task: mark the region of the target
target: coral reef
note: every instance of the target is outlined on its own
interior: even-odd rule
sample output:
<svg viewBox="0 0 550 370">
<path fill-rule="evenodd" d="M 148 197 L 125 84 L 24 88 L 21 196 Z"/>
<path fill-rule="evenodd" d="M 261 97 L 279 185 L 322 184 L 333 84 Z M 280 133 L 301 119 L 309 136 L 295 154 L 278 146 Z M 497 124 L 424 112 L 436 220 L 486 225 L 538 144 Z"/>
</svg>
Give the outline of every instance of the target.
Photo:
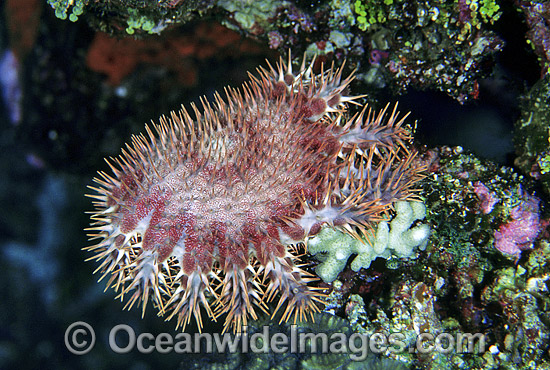
<svg viewBox="0 0 550 370">
<path fill-rule="evenodd" d="M 295 50 L 347 59 L 359 69 L 358 78 L 374 89 L 390 88 L 396 93 L 404 92 L 408 88 L 440 90 L 461 102 L 477 98 L 479 93 L 479 80 L 491 72 L 493 56 L 503 48 L 502 40 L 486 27 L 499 20 L 501 12 L 496 1 L 418 2 L 388 1 L 346 1 L 335 0 L 323 2 L 313 9 L 280 4 L 276 15 L 270 18 L 271 24 L 261 28 L 269 38 L 270 44 L 278 49 L 289 47 Z M 257 36 L 256 28 L 240 26 L 243 31 Z M 304 44 L 304 37 L 295 37 L 299 33 L 305 34 L 309 43 Z"/>
<path fill-rule="evenodd" d="M 96 253 L 93 258 L 101 262 L 97 270 L 110 277 L 107 284 L 117 290 L 121 299 L 132 291 L 126 307 L 141 303 L 144 311 L 148 301 L 152 300 L 162 314 L 170 311 L 184 329 L 193 316 L 200 330 L 202 326 L 201 308 L 213 319 L 227 313 L 223 330 L 232 325 L 235 331 L 247 323 L 248 317 L 256 318 L 256 309 L 268 311 L 267 303 L 279 296 L 277 307 L 286 306 L 281 320 L 300 317 L 319 310 L 316 303 L 322 301 L 317 288 L 307 284 L 315 279 L 295 263 L 294 245 L 319 232 L 324 224 L 337 228 L 360 240 L 396 201 L 413 198 L 414 187 L 424 167 L 415 160 L 416 152 L 410 145 L 410 132 L 396 108 L 388 115 L 386 108 L 377 114 L 366 107 L 349 119 L 345 115 L 348 101 L 357 103 L 358 98 L 344 94 L 353 76 L 343 78 L 341 69 L 322 68 L 318 74 L 304 61 L 296 73 L 289 55 L 288 64 L 259 70 L 260 75 L 244 85 L 243 92 L 227 89 L 227 103 L 216 93 L 214 105 L 202 99 L 202 112 L 193 104 L 194 120 L 184 108 L 154 126 L 156 135 L 146 126 L 147 136 L 135 136 L 121 156 L 108 163 L 115 177 L 101 171 L 91 198 L 95 199 L 89 238 L 100 241 L 87 249 Z"/>
<path fill-rule="evenodd" d="M 357 240 L 349 235 L 329 227 L 325 227 L 317 234 L 307 240 L 307 248 L 309 253 L 317 256 L 323 261 L 315 269 L 318 276 L 328 283 L 333 282 L 346 265 L 349 258 L 353 253 L 357 255 L 351 263 L 352 270 L 358 271 L 362 268 L 368 268 L 373 260 L 378 257 L 389 258 L 393 256 L 401 257 L 413 257 L 414 248 L 425 249 L 429 235 L 429 225 L 423 224 L 411 227 L 415 221 L 424 219 L 426 210 L 422 202 L 408 202 L 402 201 L 395 204 L 396 214 L 389 224 L 385 221 L 379 221 L 374 238 L 367 236 L 367 240 Z"/>
<path fill-rule="evenodd" d="M 518 6 L 523 12 L 529 29 L 526 35 L 527 40 L 539 59 L 543 75 L 547 72 L 550 65 L 550 29 L 548 25 L 550 20 L 550 4 L 546 1 L 523 1 L 518 2 Z"/>
<path fill-rule="evenodd" d="M 333 369 L 337 370 L 384 369 L 404 370 L 408 368 L 403 362 L 385 357 L 365 353 L 362 359 L 355 358 L 348 351 L 337 353 L 322 353 L 318 347 L 314 348 L 312 344 L 312 339 L 308 339 L 302 344 L 306 350 L 299 352 L 275 351 L 271 348 L 267 351 L 260 353 L 244 353 L 238 352 L 231 354 L 214 354 L 210 356 L 200 358 L 193 362 L 182 365 L 181 369 L 221 369 L 226 370 L 247 369 L 268 370 L 272 369 L 297 370 Z M 314 321 L 299 321 L 295 324 L 282 323 L 278 324 L 273 324 L 269 317 L 262 317 L 257 320 L 249 321 L 248 330 L 249 337 L 257 334 L 261 334 L 265 327 L 269 325 L 271 335 L 283 334 L 289 337 L 310 334 L 314 336 L 320 334 L 326 335 L 329 339 L 333 335 L 343 335 L 348 338 L 353 334 L 349 322 L 337 316 L 325 313 L 314 313 Z"/>
<path fill-rule="evenodd" d="M 201 14 L 205 13 L 212 5 L 212 1 L 208 0 L 195 1 L 177 0 L 144 1 L 128 0 L 92 1 L 86 0 L 47 0 L 54 10 L 57 17 L 63 19 L 69 18 L 72 22 L 76 22 L 80 17 L 84 17 L 90 25 L 99 30 L 110 34 L 137 35 L 157 34 L 176 25 L 183 24 Z"/>
<path fill-rule="evenodd" d="M 159 33 L 199 17 L 212 17 L 227 27 L 263 41 L 282 53 L 290 48 L 297 54 L 320 55 L 327 59 L 347 60 L 359 69 L 358 78 L 375 90 L 390 88 L 396 93 L 404 92 L 409 86 L 419 89 L 435 89 L 450 95 L 461 102 L 477 98 L 479 93 L 479 80 L 491 72 L 494 55 L 502 49 L 503 41 L 488 28 L 498 21 L 502 12 L 496 0 L 442 2 L 364 1 L 341 0 L 321 1 L 314 4 L 308 2 L 271 0 L 257 1 L 165 1 L 140 3 L 135 1 L 123 0 L 104 2 L 74 1 L 50 1 L 58 16 L 65 19 L 69 11 L 72 21 L 82 14 L 93 27 L 109 34 L 142 36 L 152 33 Z"/>
<path fill-rule="evenodd" d="M 494 369 L 508 362 L 514 362 L 522 365 L 526 368 L 544 368 L 547 364 L 547 349 L 550 343 L 550 330 L 547 323 L 550 307 L 550 298 L 547 283 L 550 276 L 547 268 L 550 254 L 550 245 L 545 240 L 523 265 L 498 269 L 491 284 L 485 287 L 481 295 L 481 300 L 486 307 L 497 306 L 503 318 L 505 331 L 494 331 L 496 342 L 485 356 Z"/>
<path fill-rule="evenodd" d="M 426 220 L 432 227 L 431 234 L 426 250 L 413 261 L 405 259 L 395 266 L 372 263 L 369 269 L 353 274 L 349 268 L 344 270 L 333 283 L 333 290 L 327 298 L 327 309 L 348 318 L 354 332 L 371 334 L 378 333 L 401 333 L 405 347 L 398 351 L 389 349 L 383 354 L 407 364 L 428 369 L 497 369 L 507 361 L 515 363 L 509 368 L 518 369 L 542 368 L 549 362 L 544 351 L 549 342 L 547 323 L 548 277 L 548 245 L 545 219 L 538 199 L 527 189 L 532 183 L 509 168 L 501 167 L 464 152 L 462 148 L 441 147 L 423 152 L 422 158 L 428 168 L 428 176 L 421 182 L 427 210 Z M 479 333 L 465 354 L 462 350 L 421 352 L 417 346 L 417 340 L 422 333 L 450 335 L 454 338 L 463 338 Z M 504 240 L 518 250 L 526 239 L 529 246 L 520 255 L 501 253 L 499 246 Z M 538 232 L 531 237 L 523 238 L 535 224 Z M 500 236 L 501 230 L 518 226 L 514 231 Z M 395 268 L 400 274 L 393 274 Z M 428 341 L 425 345 L 435 345 Z"/>
<path fill-rule="evenodd" d="M 546 194 L 550 194 L 550 173 L 549 169 L 550 137 L 550 130 L 548 124 L 550 117 L 550 75 L 545 74 L 530 90 L 523 99 L 522 110 L 521 116 L 516 123 L 514 129 L 514 138 L 517 156 L 514 163 L 526 174 L 540 181 L 544 188 Z"/>
<path fill-rule="evenodd" d="M 242 1 L 220 0 L 215 4 L 227 11 L 230 15 L 228 20 L 223 23 L 230 28 L 237 29 L 237 30 L 242 29 L 250 30 L 253 34 L 261 34 L 263 30 L 269 28 L 270 20 L 274 18 L 279 10 L 276 2 L 268 1 L 262 1 L 246 0 Z"/>
<path fill-rule="evenodd" d="M 436 335 L 443 332 L 443 326 L 438 315 L 435 310 L 436 297 L 433 290 L 424 283 L 415 281 L 408 281 L 406 280 L 395 287 L 392 295 L 395 299 L 389 310 L 388 314 L 382 310 L 377 310 L 375 320 L 369 320 L 363 331 L 369 334 L 382 333 L 389 336 L 390 333 L 397 332 L 402 334 L 402 339 L 407 349 L 411 347 L 415 348 L 417 337 L 422 333 L 429 333 Z M 408 364 L 412 364 L 412 357 L 410 353 L 415 351 L 408 350 L 400 352 L 394 352 L 389 349 L 385 355 L 402 361 Z M 434 352 L 425 355 L 428 356 L 443 356 L 440 353 Z M 422 361 L 431 362 L 439 361 L 440 360 L 432 357 L 430 360 L 424 359 Z M 348 316 L 352 316 L 354 310 L 350 310 Z"/>
<path fill-rule="evenodd" d="M 6 0 L 0 13 L 0 49 L 2 76 L 0 190 L 0 238 L 2 253 L 0 368 L 51 368 L 138 369 L 202 368 L 485 369 L 550 369 L 550 257 L 549 236 L 550 157 L 548 105 L 549 1 L 436 0 L 411 2 L 358 0 L 162 1 Z M 408 230 L 430 224 L 430 237 L 424 251 L 415 247 L 410 258 L 376 258 L 354 272 L 356 256 L 347 254 L 352 247 L 372 250 L 378 225 L 387 225 L 389 238 L 397 204 L 387 204 L 367 226 L 335 220 L 333 210 L 362 186 L 319 180 L 320 194 L 301 194 L 297 188 L 293 211 L 278 218 L 259 215 L 283 228 L 297 226 L 310 232 L 300 240 L 315 241 L 333 235 L 325 258 L 337 258 L 337 243 L 344 243 L 341 263 L 332 272 L 338 277 L 329 284 L 316 278 L 324 264 L 291 239 L 278 230 L 289 264 L 262 281 L 262 266 L 251 253 L 245 283 L 229 279 L 217 260 L 206 279 L 215 292 L 203 291 L 217 321 L 206 320 L 207 310 L 199 303 L 204 335 L 231 328 L 221 306 L 233 307 L 231 291 L 238 284 L 261 295 L 260 306 L 276 314 L 272 317 L 250 302 L 259 320 L 247 314 L 248 331 L 258 335 L 266 324 L 276 333 L 288 333 L 294 320 L 283 315 L 294 291 L 284 298 L 285 289 L 272 288 L 272 303 L 265 291 L 292 266 L 311 290 L 325 304 L 324 312 L 311 312 L 315 321 L 295 320 L 301 332 L 403 333 L 405 346 L 359 362 L 339 353 L 332 355 L 277 353 L 141 353 L 136 349 L 125 356 L 114 352 L 106 340 L 110 329 L 123 322 L 137 333 L 197 335 L 194 321 L 181 333 L 172 322 L 165 322 L 177 302 L 166 302 L 183 281 L 176 258 L 165 259 L 159 275 L 166 283 L 160 292 L 165 318 L 159 318 L 150 309 L 156 294 L 149 288 L 149 311 L 120 309 L 132 301 L 137 274 L 146 284 L 148 275 L 131 267 L 105 276 L 123 279 L 116 291 L 97 284 L 91 273 L 102 263 L 84 262 L 92 255 L 79 248 L 90 244 L 82 230 L 89 221 L 90 201 L 81 195 L 97 169 L 110 171 L 103 158 L 116 157 L 133 131 L 138 133 L 151 118 L 194 103 L 201 116 L 182 130 L 173 127 L 177 134 L 187 133 L 186 149 L 195 130 L 194 150 L 207 157 L 199 141 L 218 129 L 201 129 L 219 113 L 215 91 L 223 91 L 224 83 L 239 86 L 266 57 L 271 63 L 291 49 L 293 55 L 318 54 L 311 73 L 299 75 L 300 66 L 291 65 L 293 82 L 318 80 L 334 65 L 342 65 L 342 81 L 354 70 L 355 77 L 339 95 L 368 94 L 354 101 L 378 111 L 389 101 L 400 100 L 418 121 L 418 130 L 401 125 L 418 142 L 431 146 L 410 149 L 410 137 L 402 142 L 428 170 L 416 193 L 426 208 L 426 217 L 409 225 Z M 515 126 L 516 152 L 493 164 L 458 147 L 440 147 L 444 142 L 431 136 L 453 119 L 457 122 L 457 145 L 471 146 L 461 140 L 469 123 L 462 114 L 474 106 L 483 110 L 495 105 Z M 422 353 L 414 344 L 421 334 L 432 332 L 450 336 L 483 333 L 485 350 L 480 345 L 437 353 Z M 170 224 L 166 222 L 135 236 L 120 253 L 120 237 L 114 240 L 113 255 L 147 268 L 155 265 L 147 257 L 155 248 L 139 253 L 149 237 L 156 243 Z M 91 352 L 81 357 L 69 353 L 61 338 L 69 325 L 82 320 L 93 326 L 98 340 Z M 353 148 L 347 148 L 334 162 L 332 177 L 361 179 L 371 153 L 358 142 L 354 165 L 345 167 Z M 342 104 L 320 121 L 311 123 L 353 141 L 354 127 L 344 134 L 344 125 L 357 119 L 355 107 Z M 219 255 L 222 233 L 203 222 L 198 228 L 205 244 L 214 240 L 212 252 Z M 150 125 L 154 140 L 144 133 L 152 150 L 172 134 L 159 132 L 173 118 L 168 114 L 161 124 Z M 118 190 L 131 210 L 132 176 L 128 171 Z M 487 148 L 499 145 L 494 127 L 475 136 Z M 220 157 L 234 149 L 226 140 L 205 140 Z M 382 145 L 373 153 L 371 165 L 377 168 L 392 154 Z M 259 240 L 263 225 L 241 231 L 241 240 Z M 329 135 L 305 150 L 327 157 L 334 148 L 320 148 Z M 280 100 L 297 99 L 299 86 L 279 90 Z M 241 115 L 241 129 L 256 120 L 256 110 Z M 394 170 L 408 153 L 401 147 L 391 166 Z M 107 213 L 112 225 L 132 218 Z M 468 105 L 446 106 L 444 94 Z M 267 76 L 257 72 L 246 86 L 250 87 Z M 393 106 L 384 113 L 380 127 L 387 127 Z M 156 153 L 148 157 L 157 163 L 172 163 Z M 234 102 L 247 93 L 244 89 L 225 99 Z M 426 128 L 431 113 L 442 125 Z M 306 91 L 296 106 L 305 107 L 310 97 Z M 414 98 L 418 96 L 429 103 L 425 112 Z M 232 110 L 239 111 L 252 105 L 234 103 Z M 364 111 L 363 123 L 378 120 Z M 153 202 L 155 217 L 160 214 L 161 202 Z M 329 189 L 337 189 L 335 197 L 324 201 Z M 237 138 L 250 137 L 251 131 L 239 131 Z M 490 125 L 480 116 L 474 125 Z M 243 249 L 236 242 L 230 253 Z M 112 301 L 123 292 L 124 302 Z M 140 294 L 133 305 L 144 304 Z M 201 104 L 208 99 L 211 111 Z M 258 250 L 249 242 L 248 252 Z M 412 92 L 401 99 L 395 94 Z M 359 243 L 357 236 L 373 245 Z M 253 146 L 257 155 L 263 146 Z"/>
<path fill-rule="evenodd" d="M 369 16 L 363 25 L 371 36 L 372 47 L 371 52 L 380 51 L 387 53 L 383 63 L 374 63 L 364 77 L 368 81 L 374 81 L 379 84 L 397 85 L 399 89 L 405 89 L 410 85 L 418 89 L 435 88 L 452 96 L 461 102 L 478 96 L 478 80 L 488 72 L 485 66 L 491 61 L 491 56 L 502 48 L 503 44 L 497 35 L 484 29 L 483 23 L 498 21 L 499 11 L 483 12 L 484 5 L 480 6 L 475 2 L 460 1 L 435 4 L 427 2 L 418 2 L 411 6 L 406 2 L 395 1 L 377 7 L 369 6 Z"/>
<path fill-rule="evenodd" d="M 471 244 L 493 246 L 497 249 L 506 250 L 503 246 L 511 243 L 517 246 L 509 249 L 516 251 L 520 242 L 514 243 L 515 238 L 519 239 L 521 235 L 518 231 L 511 231 L 515 226 L 529 234 L 525 241 L 527 247 L 533 241 L 542 225 L 539 218 L 538 200 L 523 189 L 522 183 L 524 179 L 510 168 L 504 167 L 499 168 L 490 162 L 484 162 L 469 154 L 463 153 L 462 148 L 444 148 L 426 153 L 425 159 L 430 162 L 435 175 L 426 179 L 423 185 L 429 211 L 427 221 L 438 226 L 433 229 L 434 237 L 442 247 L 447 245 L 445 253 L 453 253 L 462 249 L 468 250 Z M 510 259 L 517 257 L 518 253 L 510 253 Z M 472 235 L 476 236 L 472 242 Z"/>
</svg>

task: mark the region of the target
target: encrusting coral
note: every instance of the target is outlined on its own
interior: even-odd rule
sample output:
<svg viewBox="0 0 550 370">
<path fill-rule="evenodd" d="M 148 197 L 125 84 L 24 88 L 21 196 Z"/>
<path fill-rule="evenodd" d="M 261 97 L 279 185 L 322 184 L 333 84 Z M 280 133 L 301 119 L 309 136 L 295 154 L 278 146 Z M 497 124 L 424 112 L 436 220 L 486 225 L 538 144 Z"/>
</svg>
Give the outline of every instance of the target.
<svg viewBox="0 0 550 370">
<path fill-rule="evenodd" d="M 342 68 L 321 66 L 319 73 L 314 72 L 315 62 L 303 63 L 295 73 L 290 57 L 286 65 L 281 61 L 276 68 L 260 69 L 240 91 L 226 88 L 227 102 L 217 93 L 213 104 L 202 98 L 202 110 L 192 104 L 195 119 L 184 108 L 160 119 L 160 123 L 146 128 L 147 135 L 134 136 L 120 157 L 108 161 L 114 176 L 101 171 L 95 190 L 90 237 L 100 241 L 86 249 L 96 253 L 92 258 L 102 262 L 96 270 L 109 277 L 107 285 L 114 288 L 122 300 L 131 294 L 126 307 L 142 304 L 144 312 L 148 301 L 152 300 L 161 315 L 170 312 L 168 319 L 177 316 L 177 325 L 185 328 L 193 316 L 200 331 L 203 324 L 201 310 L 213 319 L 225 314 L 224 330 L 230 327 L 237 331 L 250 318 L 257 319 L 256 310 L 269 311 L 268 303 L 279 296 L 273 314 L 286 305 L 280 320 L 301 319 L 318 311 L 324 295 L 310 283 L 318 279 L 299 264 L 299 246 L 307 237 L 317 234 L 323 226 L 333 227 L 362 241 L 374 222 L 384 219 L 395 201 L 414 198 L 414 185 L 422 176 L 423 167 L 416 159 L 416 151 L 410 147 L 411 133 L 394 107 L 388 117 L 387 107 L 377 114 L 364 106 L 360 112 L 350 117 L 347 103 L 359 104 L 359 97 L 346 94 L 354 74 L 344 78 Z"/>
</svg>

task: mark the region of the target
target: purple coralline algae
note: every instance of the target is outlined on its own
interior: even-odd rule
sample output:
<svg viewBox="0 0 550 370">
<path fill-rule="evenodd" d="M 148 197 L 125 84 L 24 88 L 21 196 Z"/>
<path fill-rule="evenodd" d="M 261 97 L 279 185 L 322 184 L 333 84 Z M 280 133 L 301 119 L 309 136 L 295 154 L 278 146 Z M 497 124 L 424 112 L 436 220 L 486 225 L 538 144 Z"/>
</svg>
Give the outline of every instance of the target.
<svg viewBox="0 0 550 370">
<path fill-rule="evenodd" d="M 482 182 L 478 181 L 473 184 L 475 194 L 477 195 L 480 200 L 480 209 L 483 214 L 487 214 L 491 212 L 496 204 L 499 200 Z"/>
<path fill-rule="evenodd" d="M 519 257 L 522 250 L 532 249 L 534 241 L 537 237 L 542 228 L 539 216 L 539 199 L 526 193 L 522 202 L 511 210 L 510 214 L 511 220 L 500 226 L 499 230 L 495 231 L 494 236 L 495 240 L 494 245 L 496 249 L 505 254 Z"/>
</svg>

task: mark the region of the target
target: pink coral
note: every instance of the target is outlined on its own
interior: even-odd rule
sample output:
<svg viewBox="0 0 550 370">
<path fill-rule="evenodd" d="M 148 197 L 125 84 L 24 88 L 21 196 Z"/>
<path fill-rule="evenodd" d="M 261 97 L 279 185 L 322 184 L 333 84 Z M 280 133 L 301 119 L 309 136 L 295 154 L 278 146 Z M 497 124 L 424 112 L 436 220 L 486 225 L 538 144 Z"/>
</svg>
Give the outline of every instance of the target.
<svg viewBox="0 0 550 370">
<path fill-rule="evenodd" d="M 526 195 L 522 202 L 517 206 L 513 208 L 510 214 L 512 220 L 500 226 L 498 231 L 495 231 L 494 238 L 495 238 L 494 245 L 496 249 L 505 254 L 515 256 L 518 258 L 523 250 L 532 249 L 534 241 L 537 237 L 542 228 L 539 216 L 539 199 L 534 196 Z"/>
<path fill-rule="evenodd" d="M 480 200 L 480 204 L 479 205 L 481 210 L 483 214 L 488 214 L 493 210 L 494 206 L 499 200 L 499 198 L 495 197 L 494 193 L 489 191 L 489 190 L 484 184 L 479 181 L 474 183 L 474 191 Z"/>
</svg>

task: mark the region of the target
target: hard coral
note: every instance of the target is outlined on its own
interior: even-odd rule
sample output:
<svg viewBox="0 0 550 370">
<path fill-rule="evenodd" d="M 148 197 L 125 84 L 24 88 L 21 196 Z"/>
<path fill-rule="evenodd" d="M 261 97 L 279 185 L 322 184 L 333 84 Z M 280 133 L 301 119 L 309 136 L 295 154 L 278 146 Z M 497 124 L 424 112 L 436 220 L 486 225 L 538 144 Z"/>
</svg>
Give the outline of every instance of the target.
<svg viewBox="0 0 550 370">
<path fill-rule="evenodd" d="M 201 305 L 212 319 L 227 313 L 224 327 L 246 325 L 248 317 L 256 318 L 256 309 L 267 311 L 269 302 L 280 295 L 275 311 L 286 305 L 280 321 L 300 318 L 319 310 L 316 302 L 323 302 L 318 289 L 309 285 L 315 278 L 296 263 L 296 244 L 317 233 L 325 223 L 361 239 L 391 206 L 394 201 L 410 198 L 422 167 L 415 162 L 416 152 L 409 147 L 410 133 L 395 109 L 386 119 L 386 109 L 376 115 L 366 107 L 350 119 L 346 116 L 347 102 L 357 103 L 358 98 L 345 94 L 354 76 L 342 77 L 342 69 L 330 68 L 317 73 L 304 62 L 296 73 L 289 58 L 288 64 L 280 63 L 277 68 L 259 69 L 259 76 L 244 84 L 242 92 L 227 88 L 227 103 L 216 93 L 214 104 L 202 99 L 202 111 L 193 104 L 194 120 L 185 108 L 164 118 L 144 135 L 135 136 L 120 157 L 108 162 L 115 177 L 101 171 L 94 197 L 96 210 L 92 214 L 91 238 L 100 242 L 85 249 L 96 252 L 95 259 L 102 261 L 97 270 L 110 277 L 108 282 L 122 299 L 133 289 L 127 307 L 143 301 L 143 312 L 148 301 L 152 300 L 162 314 L 170 311 L 184 329 L 194 315 L 200 330 L 202 326 Z"/>
<path fill-rule="evenodd" d="M 425 206 L 419 202 L 397 202 L 395 206 L 397 214 L 390 223 L 382 221 L 377 225 L 376 235 L 365 240 L 361 240 L 328 227 L 324 228 L 321 232 L 308 240 L 308 252 L 320 256 L 323 262 L 316 267 L 316 273 L 326 282 L 333 282 L 344 268 L 350 256 L 356 254 L 351 264 L 352 270 L 358 271 L 362 268 L 368 268 L 373 260 L 379 257 L 388 258 L 395 255 L 399 258 L 412 256 L 415 248 L 425 249 L 430 230 L 428 224 L 423 224 L 412 226 L 414 222 L 425 218 L 426 210 Z M 327 255 L 322 256 L 323 252 Z"/>
</svg>

